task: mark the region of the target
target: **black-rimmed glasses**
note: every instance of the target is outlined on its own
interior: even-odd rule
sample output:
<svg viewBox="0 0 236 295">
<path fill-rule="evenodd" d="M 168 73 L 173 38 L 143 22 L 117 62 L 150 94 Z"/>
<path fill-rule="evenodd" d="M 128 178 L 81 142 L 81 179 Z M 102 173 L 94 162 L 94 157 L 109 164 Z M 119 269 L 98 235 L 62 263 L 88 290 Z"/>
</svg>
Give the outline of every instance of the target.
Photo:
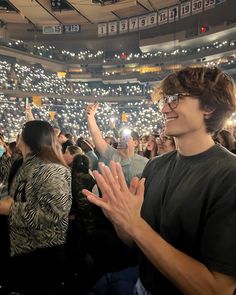
<svg viewBox="0 0 236 295">
<path fill-rule="evenodd" d="M 183 98 L 184 97 L 190 96 L 190 94 L 186 93 L 178 93 L 170 95 L 165 95 L 157 102 L 157 106 L 160 112 L 163 109 L 165 104 L 169 104 L 168 105 L 172 110 L 176 108 L 178 106 L 179 100 Z"/>
</svg>

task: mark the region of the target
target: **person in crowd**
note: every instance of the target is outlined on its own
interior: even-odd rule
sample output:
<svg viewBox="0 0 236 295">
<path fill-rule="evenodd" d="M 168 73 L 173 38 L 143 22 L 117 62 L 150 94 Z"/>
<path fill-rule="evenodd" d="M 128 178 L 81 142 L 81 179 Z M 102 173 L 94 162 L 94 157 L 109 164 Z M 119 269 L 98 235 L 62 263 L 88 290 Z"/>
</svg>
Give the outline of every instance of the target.
<svg viewBox="0 0 236 295">
<path fill-rule="evenodd" d="M 13 162 L 13 157 L 11 157 L 11 152 L 8 145 L 7 144 L 4 140 L 4 137 L 1 133 L 0 136 L 0 200 L 5 194 L 8 182 L 9 172 L 10 174 L 10 168 Z"/>
<path fill-rule="evenodd" d="M 10 154 L 12 155 L 10 156 L 13 156 L 17 154 L 18 155 L 19 154 L 19 150 L 17 149 L 16 144 L 17 144 L 16 141 L 12 141 L 14 142 L 10 142 L 8 146 Z"/>
<path fill-rule="evenodd" d="M 32 108 L 30 104 L 27 104 L 25 108 L 25 110 L 26 122 L 35 120 L 32 110 Z"/>
<path fill-rule="evenodd" d="M 66 132 L 65 137 L 73 143 L 74 143 L 73 135 L 71 133 L 67 133 Z"/>
<path fill-rule="evenodd" d="M 164 132 L 161 132 L 159 138 L 158 136 L 156 140 L 157 146 L 157 154 L 160 155 L 165 153 L 170 152 L 176 149 L 174 138 L 166 135 L 165 134 Z"/>
<path fill-rule="evenodd" d="M 4 139 L 4 138 L 3 134 L 0 134 L 0 202 L 4 197 L 8 196 L 8 180 L 10 172 L 10 168 L 13 162 L 13 159 L 9 150 L 9 148 Z M 9 264 L 9 245 L 10 241 L 9 240 L 8 225 L 8 221 L 6 216 L 0 214 L 0 241 L 1 239 L 0 246 L 0 259 L 1 263 L 0 272 L 0 286 L 4 285 L 6 281 L 7 277 L 7 268 Z"/>
<path fill-rule="evenodd" d="M 47 121 L 28 121 L 24 126 L 18 141 L 17 147 L 21 150 L 23 157 L 23 163 L 18 170 L 12 181 L 9 192 L 9 196 L 0 201 L 0 214 L 8 216 L 10 243 L 10 260 L 8 272 L 8 285 L 13 291 L 25 294 L 57 294 L 60 276 L 63 267 L 64 251 L 64 246 L 68 224 L 68 216 L 71 206 L 72 201 L 71 194 L 71 179 L 70 172 L 65 163 L 61 152 L 57 145 L 57 141 L 52 127 Z"/>
<path fill-rule="evenodd" d="M 236 153 L 235 144 L 234 136 L 227 130 L 223 129 L 218 133 L 216 137 L 216 141 L 218 142 L 227 149 L 235 154 Z"/>
<path fill-rule="evenodd" d="M 105 136 L 104 139 L 106 142 L 108 144 L 112 146 L 114 146 L 115 141 L 114 137 L 110 136 Z"/>
<path fill-rule="evenodd" d="M 139 154 L 143 156 L 144 151 L 146 150 L 149 137 L 149 135 L 143 135 L 140 140 L 139 147 Z"/>
<path fill-rule="evenodd" d="M 233 126 L 232 134 L 233 134 L 235 142 L 236 140 L 236 126 Z"/>
<path fill-rule="evenodd" d="M 91 232 L 94 228 L 94 223 L 92 211 L 91 206 L 87 199 L 81 191 L 85 188 L 92 191 L 96 183 L 94 177 L 91 175 L 89 167 L 89 158 L 85 155 L 79 154 L 74 157 L 72 164 L 72 207 L 70 213 L 71 216 L 80 221 L 81 227 L 87 233 Z"/>
<path fill-rule="evenodd" d="M 98 167 L 98 157 L 96 153 L 95 152 L 93 143 L 89 140 L 82 137 L 79 137 L 77 140 L 76 145 L 80 147 L 89 158 L 90 160 L 90 169 L 92 170 L 96 170 Z"/>
<path fill-rule="evenodd" d="M 105 214 L 113 223 L 120 237 L 127 243 L 131 245 L 135 243 L 139 249 L 139 278 L 135 287 L 135 294 L 193 294 L 204 295 L 219 294 L 232 295 L 236 286 L 236 237 L 235 233 L 236 215 L 236 157 L 220 145 L 215 143 L 212 138 L 213 134 L 222 129 L 226 121 L 236 109 L 235 85 L 232 78 L 217 68 L 197 67 L 193 68 L 185 68 L 169 75 L 157 86 L 154 96 L 164 117 L 164 128 L 166 136 L 174 136 L 178 150 L 167 153 L 155 158 L 146 165 L 141 181 L 134 177 L 129 190 L 119 163 L 111 162 L 111 171 L 105 164 L 100 164 L 101 174 L 93 172 L 102 193 L 102 199 L 88 191 L 84 191 L 89 201 L 103 208 Z"/>
<path fill-rule="evenodd" d="M 120 139 L 118 143 L 117 150 L 109 145 L 103 138 L 95 119 L 95 114 L 98 107 L 98 103 L 94 104 L 89 104 L 86 110 L 89 131 L 94 142 L 96 149 L 99 153 L 101 157 L 100 157 L 99 161 L 103 161 L 108 164 L 111 160 L 114 160 L 121 163 L 123 169 L 127 183 L 131 183 L 130 182 L 133 176 L 141 177 L 141 175 L 145 166 L 148 161 L 149 160 L 135 153 L 135 149 L 139 146 L 139 138 L 138 133 L 130 129 L 128 134 L 126 131 L 128 131 L 124 129 L 121 135 Z"/>
<path fill-rule="evenodd" d="M 82 155 L 84 154 L 83 150 L 79 147 L 75 145 L 72 145 L 67 147 L 64 154 L 63 155 L 65 161 L 68 166 L 71 166 L 73 159 L 76 155 Z"/>
<path fill-rule="evenodd" d="M 145 150 L 143 152 L 143 156 L 149 159 L 151 159 L 155 157 L 156 155 L 157 157 L 158 145 L 157 147 L 156 137 L 152 135 L 148 136 L 148 137 Z"/>
<path fill-rule="evenodd" d="M 66 150 L 66 149 L 68 146 L 72 146 L 73 144 L 73 142 L 65 136 L 65 135 L 61 130 L 60 132 L 57 138 L 58 138 L 58 140 L 62 147 L 62 153 L 64 154 Z"/>
<path fill-rule="evenodd" d="M 22 154 L 18 147 L 17 146 L 19 139 L 19 135 L 18 133 L 16 140 L 16 142 L 13 142 L 9 144 L 9 148 L 11 151 L 11 164 L 9 168 L 8 185 L 8 192 L 10 188 L 10 186 L 15 175 L 22 164 L 23 163 L 23 159 Z"/>
<path fill-rule="evenodd" d="M 78 154 L 74 156 L 71 167 L 72 181 L 72 206 L 69 215 L 69 226 L 67 236 L 67 259 L 69 271 L 72 273 L 78 271 L 78 269 L 82 270 L 82 265 L 84 266 L 86 254 L 87 253 L 86 246 L 86 240 L 89 234 L 93 232 L 95 228 L 95 221 L 94 217 L 93 206 L 87 199 L 82 192 L 82 189 L 86 189 L 92 191 L 96 183 L 94 177 L 91 175 L 89 167 L 89 159 L 86 155 L 82 154 Z"/>
<path fill-rule="evenodd" d="M 61 131 L 59 127 L 57 125 L 53 127 L 54 132 L 56 137 L 58 138 L 59 135 Z"/>
</svg>

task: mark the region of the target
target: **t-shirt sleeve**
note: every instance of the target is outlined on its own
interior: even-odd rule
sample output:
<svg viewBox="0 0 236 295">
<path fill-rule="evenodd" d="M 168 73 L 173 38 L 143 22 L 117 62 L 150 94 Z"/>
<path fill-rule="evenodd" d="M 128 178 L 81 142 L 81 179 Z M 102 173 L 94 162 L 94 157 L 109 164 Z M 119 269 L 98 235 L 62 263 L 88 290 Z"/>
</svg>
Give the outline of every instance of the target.
<svg viewBox="0 0 236 295">
<path fill-rule="evenodd" d="M 214 200 L 211 201 L 209 210 L 203 230 L 203 235 L 201 241 L 201 253 L 203 260 L 207 267 L 213 271 L 236 277 L 236 181 L 235 183 L 236 176 L 236 172 L 230 173 L 223 178 L 216 180 L 218 189 L 215 188 L 215 195 Z"/>
<path fill-rule="evenodd" d="M 103 162 L 107 165 L 109 165 L 110 161 L 114 159 L 114 157 L 117 152 L 117 150 L 109 145 L 108 144 L 105 152 L 99 159 L 99 162 Z"/>
</svg>

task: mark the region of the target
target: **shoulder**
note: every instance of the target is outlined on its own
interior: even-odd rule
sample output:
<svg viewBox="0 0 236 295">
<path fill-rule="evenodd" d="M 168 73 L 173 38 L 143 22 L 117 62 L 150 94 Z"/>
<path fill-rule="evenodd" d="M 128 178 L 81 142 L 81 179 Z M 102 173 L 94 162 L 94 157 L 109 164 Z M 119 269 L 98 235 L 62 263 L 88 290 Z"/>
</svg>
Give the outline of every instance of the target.
<svg viewBox="0 0 236 295">
<path fill-rule="evenodd" d="M 113 147 L 107 144 L 106 149 L 104 153 L 101 158 L 103 157 L 109 159 L 109 160 L 114 159 L 118 161 L 119 159 L 123 159 L 122 158 L 119 152 Z"/>
<path fill-rule="evenodd" d="M 150 160 L 145 157 L 141 156 L 137 154 L 136 153 L 134 159 L 139 162 L 144 163 L 146 163 Z"/>
<path fill-rule="evenodd" d="M 92 151 L 88 151 L 86 154 L 86 156 L 88 156 L 90 158 L 94 158 L 98 159 L 98 157 L 95 152 L 91 150 Z"/>
<path fill-rule="evenodd" d="M 69 169 L 66 167 L 62 165 L 54 163 L 43 163 L 41 162 L 35 167 L 34 172 L 37 176 L 42 178 L 45 179 L 58 178 L 67 177 L 65 178 L 69 178 L 71 177 L 71 173 Z"/>
<path fill-rule="evenodd" d="M 156 166 L 160 166 L 170 162 L 174 160 L 175 162 L 177 153 L 176 151 L 172 151 L 172 152 L 167 153 L 154 157 L 153 159 L 149 160 L 145 168 L 146 172 L 147 171 L 155 169 Z"/>
<path fill-rule="evenodd" d="M 215 153 L 213 157 L 212 156 L 212 161 L 214 164 L 214 169 L 220 173 L 236 173 L 236 155 L 232 153 L 225 148 L 219 145 L 217 145 Z"/>
</svg>

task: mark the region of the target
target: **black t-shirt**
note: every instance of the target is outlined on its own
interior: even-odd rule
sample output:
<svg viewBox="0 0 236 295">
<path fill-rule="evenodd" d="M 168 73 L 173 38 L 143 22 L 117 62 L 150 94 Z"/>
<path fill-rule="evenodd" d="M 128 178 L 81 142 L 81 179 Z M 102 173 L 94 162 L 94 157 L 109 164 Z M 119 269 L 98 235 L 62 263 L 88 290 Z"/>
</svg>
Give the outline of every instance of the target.
<svg viewBox="0 0 236 295">
<path fill-rule="evenodd" d="M 150 224 L 153 229 L 157 232 L 169 243 L 177 249 L 183 252 L 206 265 L 210 270 L 219 272 L 236 277 L 236 156 L 231 153 L 219 145 L 216 145 L 208 150 L 200 154 L 192 156 L 184 156 L 175 151 L 155 158 L 147 164 L 143 174 L 146 178 L 145 189 L 145 198 L 141 213 L 143 218 Z M 147 290 L 156 295 L 163 294 L 161 295 L 169 294 L 176 295 L 182 293 L 153 266 L 140 251 L 140 279 Z"/>
</svg>

